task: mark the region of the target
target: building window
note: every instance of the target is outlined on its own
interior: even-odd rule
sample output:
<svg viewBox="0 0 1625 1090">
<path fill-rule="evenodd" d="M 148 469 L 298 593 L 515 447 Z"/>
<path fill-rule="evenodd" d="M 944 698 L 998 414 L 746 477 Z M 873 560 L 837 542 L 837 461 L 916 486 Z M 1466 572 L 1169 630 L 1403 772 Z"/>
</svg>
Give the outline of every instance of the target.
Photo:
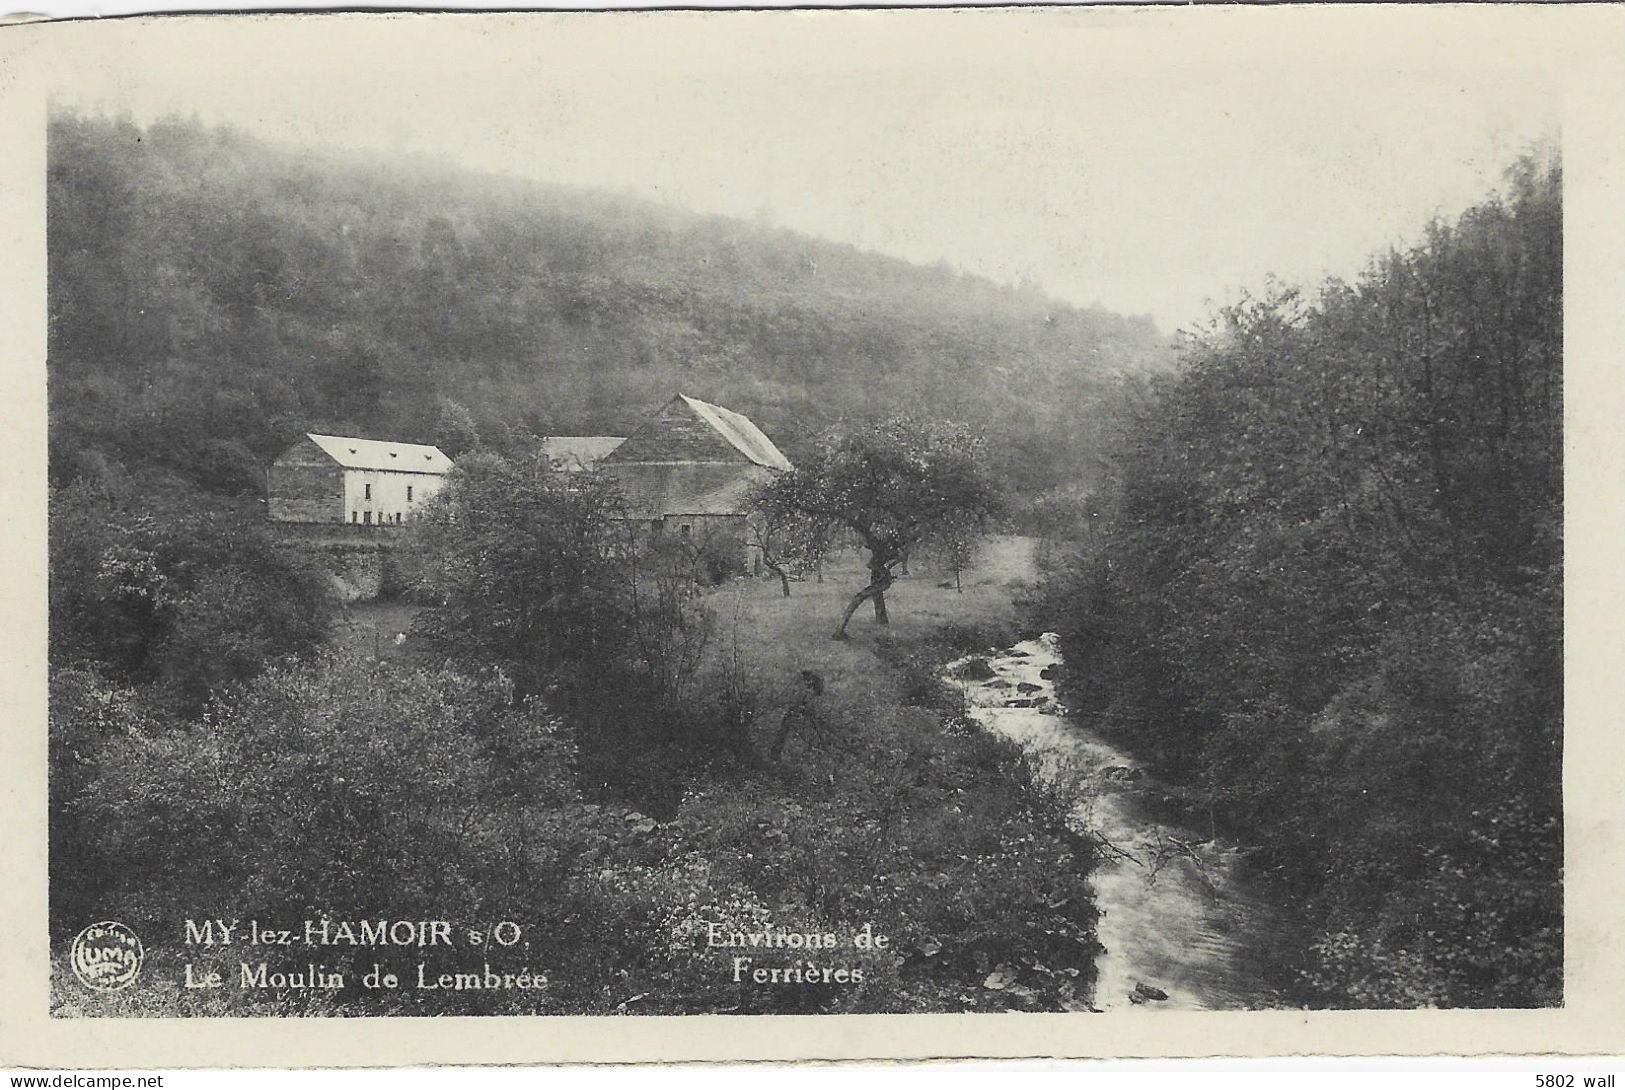
<svg viewBox="0 0 1625 1090">
<path fill-rule="evenodd" d="M 364 499 L 372 499 L 372 491 L 370 483 L 364 483 Z"/>
<path fill-rule="evenodd" d="M 407 484 L 406 489 L 406 498 L 410 503 L 413 499 L 413 486 Z"/>
<path fill-rule="evenodd" d="M 686 537 L 690 535 L 691 528 L 689 524 L 682 524 L 680 527 L 680 532 L 681 536 Z"/>
<path fill-rule="evenodd" d="M 363 522 L 370 525 L 372 521 L 372 511 L 365 511 L 363 514 Z"/>
<path fill-rule="evenodd" d="M 359 522 L 359 516 L 358 512 L 353 510 L 352 513 L 352 523 L 356 523 Z"/>
</svg>

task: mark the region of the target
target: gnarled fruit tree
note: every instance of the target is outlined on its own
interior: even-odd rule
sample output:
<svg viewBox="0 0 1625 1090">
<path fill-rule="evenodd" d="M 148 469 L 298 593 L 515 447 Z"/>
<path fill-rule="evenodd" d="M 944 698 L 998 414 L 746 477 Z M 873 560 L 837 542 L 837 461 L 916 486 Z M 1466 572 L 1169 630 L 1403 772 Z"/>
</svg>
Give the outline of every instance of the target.
<svg viewBox="0 0 1625 1090">
<path fill-rule="evenodd" d="M 876 623 L 888 624 L 886 593 L 895 581 L 894 568 L 905 561 L 909 551 L 943 525 L 971 520 L 980 525 L 1000 509 L 999 496 L 981 464 L 980 436 L 970 430 L 949 423 L 896 416 L 873 422 L 837 425 L 824 433 L 798 460 L 795 469 L 776 479 L 758 498 L 759 510 L 779 516 L 781 523 L 793 516 L 812 533 L 846 532 L 854 536 L 867 553 L 868 582 L 847 604 L 834 638 L 845 639 L 850 618 L 865 601 L 872 601 Z"/>
</svg>

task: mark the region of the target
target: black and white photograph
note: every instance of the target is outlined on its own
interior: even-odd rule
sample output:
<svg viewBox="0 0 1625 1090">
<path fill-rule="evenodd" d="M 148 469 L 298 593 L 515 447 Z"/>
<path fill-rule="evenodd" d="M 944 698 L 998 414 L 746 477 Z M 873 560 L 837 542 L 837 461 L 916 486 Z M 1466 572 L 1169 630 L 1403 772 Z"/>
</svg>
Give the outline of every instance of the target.
<svg viewBox="0 0 1625 1090">
<path fill-rule="evenodd" d="M 1288 49 L 1264 12 L 1030 9 L 173 17 L 97 26 L 90 62 L 59 74 L 44 109 L 47 716 L 49 1018 L 56 1019 L 1045 1014 L 1153 1019 L 1164 1013 L 1553 1008 L 1565 1005 L 1565 128 L 1557 52 L 1497 47 L 1496 12 L 1396 8 L 1349 49 L 1348 8 L 1297 9 Z"/>
</svg>

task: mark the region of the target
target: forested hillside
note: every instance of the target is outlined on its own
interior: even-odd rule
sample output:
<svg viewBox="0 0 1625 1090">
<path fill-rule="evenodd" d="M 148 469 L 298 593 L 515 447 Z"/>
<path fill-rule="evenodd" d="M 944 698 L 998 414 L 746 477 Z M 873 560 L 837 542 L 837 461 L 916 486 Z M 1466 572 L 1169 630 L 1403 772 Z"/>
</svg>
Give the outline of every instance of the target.
<svg viewBox="0 0 1625 1090">
<path fill-rule="evenodd" d="M 1380 257 L 1356 283 L 1329 283 L 1316 296 L 1282 291 L 1226 311 L 1209 334 L 1189 343 L 1182 369 L 1158 385 L 1117 455 L 1118 484 L 1099 498 L 1100 532 L 1056 591 L 1079 711 L 1149 757 L 1185 787 L 1192 817 L 1259 846 L 1261 866 L 1304 908 L 1314 938 L 1301 953 L 1301 982 L 1311 1000 L 1334 1005 L 1522 1006 L 1562 1001 L 1562 175 L 1557 163 L 1528 158 L 1511 170 L 1506 191 L 1449 223 L 1434 223 L 1414 248 Z"/>
<path fill-rule="evenodd" d="M 510 450 L 527 434 L 621 434 L 678 388 L 747 413 L 793 452 L 799 438 L 840 415 L 874 417 L 903 408 L 984 425 L 998 469 L 1031 496 L 1097 465 L 1095 420 L 1117 374 L 1159 364 L 1168 345 L 1147 320 L 1073 308 L 938 267 L 926 268 L 775 230 L 616 197 L 452 170 L 436 163 L 348 158 L 272 148 L 233 131 L 175 120 L 152 125 L 62 113 L 51 120 L 49 197 L 50 345 L 53 478 L 58 484 L 108 466 L 161 466 L 208 490 L 253 495 L 265 464 L 306 429 L 436 442 L 455 455 L 477 443 Z"/>
</svg>

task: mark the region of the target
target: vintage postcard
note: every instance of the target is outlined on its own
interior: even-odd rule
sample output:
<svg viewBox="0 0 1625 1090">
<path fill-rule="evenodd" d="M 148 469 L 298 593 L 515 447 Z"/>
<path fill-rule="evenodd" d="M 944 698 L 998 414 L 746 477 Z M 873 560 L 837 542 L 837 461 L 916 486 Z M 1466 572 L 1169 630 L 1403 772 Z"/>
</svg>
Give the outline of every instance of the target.
<svg viewBox="0 0 1625 1090">
<path fill-rule="evenodd" d="M 1618 531 L 1625 10 L 1615 6 L 1101 8 L 172 16 L 0 27 L 5 463 L 6 874 L 0 1063 L 81 1066 L 1622 1052 Z"/>
</svg>

